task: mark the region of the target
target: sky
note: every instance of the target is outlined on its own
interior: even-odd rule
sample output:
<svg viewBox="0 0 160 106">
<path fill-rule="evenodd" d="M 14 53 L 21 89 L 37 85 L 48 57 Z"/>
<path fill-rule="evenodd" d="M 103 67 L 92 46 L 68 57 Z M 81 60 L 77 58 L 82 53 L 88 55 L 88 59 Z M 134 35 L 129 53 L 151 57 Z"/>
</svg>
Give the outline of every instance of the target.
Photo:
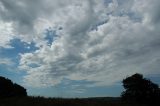
<svg viewBox="0 0 160 106">
<path fill-rule="evenodd" d="M 0 0 L 0 76 L 4 76 L 25 87 L 29 95 L 37 96 L 38 95 L 48 97 L 86 97 L 109 96 L 120 96 L 121 92 L 124 90 L 122 86 L 122 80 L 127 77 L 136 73 L 140 73 L 154 82 L 160 85 L 160 0 Z"/>
</svg>

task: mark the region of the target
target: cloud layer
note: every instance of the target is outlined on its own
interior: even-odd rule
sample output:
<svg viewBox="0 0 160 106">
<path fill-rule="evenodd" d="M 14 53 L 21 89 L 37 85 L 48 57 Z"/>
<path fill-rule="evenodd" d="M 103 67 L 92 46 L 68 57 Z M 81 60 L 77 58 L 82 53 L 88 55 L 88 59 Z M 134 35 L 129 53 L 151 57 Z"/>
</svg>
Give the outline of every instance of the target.
<svg viewBox="0 0 160 106">
<path fill-rule="evenodd" d="M 160 13 L 159 15 L 160 4 L 159 0 L 108 0 L 83 0 L 79 1 L 71 0 L 36 0 L 32 1 L 28 0 L 1 0 L 0 3 L 0 24 L 0 35 L 3 39 L 0 43 L 0 47 L 6 48 L 9 47 L 10 40 L 17 38 L 24 42 L 31 43 L 29 42 L 34 42 L 39 49 L 33 52 L 20 54 L 19 69 L 25 70 L 27 74 L 24 78 L 25 83 L 31 86 L 38 87 L 54 86 L 61 83 L 63 79 L 76 80 L 81 80 L 95 82 L 88 86 L 105 86 L 112 85 L 122 80 L 127 75 L 137 72 L 145 74 L 160 74 L 159 68 L 160 58 L 159 56 L 160 52 L 160 29 Z M 55 32 L 50 35 L 52 43 L 48 44 L 46 29 L 53 31 Z"/>
</svg>

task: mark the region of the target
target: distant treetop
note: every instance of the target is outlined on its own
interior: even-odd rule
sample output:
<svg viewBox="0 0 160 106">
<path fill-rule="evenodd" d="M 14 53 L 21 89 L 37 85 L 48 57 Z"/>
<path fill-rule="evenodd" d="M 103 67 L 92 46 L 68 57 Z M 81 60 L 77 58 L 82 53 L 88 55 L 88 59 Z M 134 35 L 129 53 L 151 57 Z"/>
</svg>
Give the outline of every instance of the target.
<svg viewBox="0 0 160 106">
<path fill-rule="evenodd" d="M 14 83 L 10 80 L 1 76 L 0 77 L 0 98 L 7 97 L 22 96 L 27 96 L 27 93 L 25 88 L 15 83 Z"/>
<path fill-rule="evenodd" d="M 160 99 L 160 90 L 158 85 L 150 81 L 149 79 L 143 78 L 143 76 L 144 75 L 140 74 L 137 73 L 123 80 L 123 85 L 125 89 L 125 91 L 121 93 L 123 94 L 121 95 L 123 100 L 135 102 L 144 103 L 148 102 L 149 103 L 158 102 Z"/>
</svg>

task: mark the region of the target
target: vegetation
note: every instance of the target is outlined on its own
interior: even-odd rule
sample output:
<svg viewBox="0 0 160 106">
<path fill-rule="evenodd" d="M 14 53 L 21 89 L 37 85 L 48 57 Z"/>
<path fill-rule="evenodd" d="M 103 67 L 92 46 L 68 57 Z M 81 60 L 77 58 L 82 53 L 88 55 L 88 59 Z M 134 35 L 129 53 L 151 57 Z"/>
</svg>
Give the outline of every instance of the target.
<svg viewBox="0 0 160 106">
<path fill-rule="evenodd" d="M 0 76 L 0 98 L 11 97 L 19 96 L 17 97 L 22 96 L 27 96 L 27 94 L 26 89 L 19 85 L 15 83 L 14 83 L 10 80 Z"/>
<path fill-rule="evenodd" d="M 132 102 L 143 103 L 153 104 L 154 103 L 158 103 L 160 99 L 160 90 L 157 84 L 155 84 L 149 80 L 142 77 L 144 76 L 140 74 L 135 74 L 123 80 L 123 85 L 126 90 L 123 92 L 122 93 L 122 99 L 126 101 Z"/>
<path fill-rule="evenodd" d="M 147 106 L 143 104 L 137 104 L 121 102 L 121 101 L 117 99 L 116 101 L 115 98 L 94 98 L 78 99 L 71 99 L 55 98 L 51 98 L 35 97 L 24 97 L 22 98 L 16 97 L 12 98 L 7 98 L 0 101 L 0 106 Z"/>
<path fill-rule="evenodd" d="M 122 97 L 120 99 L 120 97 L 114 98 L 110 97 L 88 98 L 78 98 L 73 99 L 65 98 L 67 99 L 61 98 L 53 98 L 35 97 L 27 96 L 27 94 L 26 89 L 21 86 L 17 84 L 15 84 L 10 80 L 3 77 L 0 77 L 0 106 L 150 106 L 154 105 L 155 106 L 159 106 L 160 103 L 158 103 L 159 97 L 160 92 L 159 91 L 158 85 L 157 85 L 153 83 L 149 80 L 145 79 L 141 74 L 136 74 L 134 75 L 129 77 L 123 80 L 123 85 L 126 90 L 122 93 Z"/>
</svg>

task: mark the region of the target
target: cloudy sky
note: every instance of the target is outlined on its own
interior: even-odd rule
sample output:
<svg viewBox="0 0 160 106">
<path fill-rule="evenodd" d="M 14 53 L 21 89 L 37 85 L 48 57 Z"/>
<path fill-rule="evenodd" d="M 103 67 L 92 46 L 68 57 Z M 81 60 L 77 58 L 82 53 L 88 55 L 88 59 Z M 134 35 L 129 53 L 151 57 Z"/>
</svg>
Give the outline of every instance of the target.
<svg viewBox="0 0 160 106">
<path fill-rule="evenodd" d="M 119 96 L 123 89 L 121 82 L 124 78 L 135 73 L 142 73 L 145 77 L 149 78 L 156 83 L 160 85 L 160 0 L 0 0 L 0 75 L 11 79 L 15 82 L 24 86 L 28 91 L 29 95 L 36 95 L 56 97 L 79 97 L 102 96 Z"/>
</svg>

